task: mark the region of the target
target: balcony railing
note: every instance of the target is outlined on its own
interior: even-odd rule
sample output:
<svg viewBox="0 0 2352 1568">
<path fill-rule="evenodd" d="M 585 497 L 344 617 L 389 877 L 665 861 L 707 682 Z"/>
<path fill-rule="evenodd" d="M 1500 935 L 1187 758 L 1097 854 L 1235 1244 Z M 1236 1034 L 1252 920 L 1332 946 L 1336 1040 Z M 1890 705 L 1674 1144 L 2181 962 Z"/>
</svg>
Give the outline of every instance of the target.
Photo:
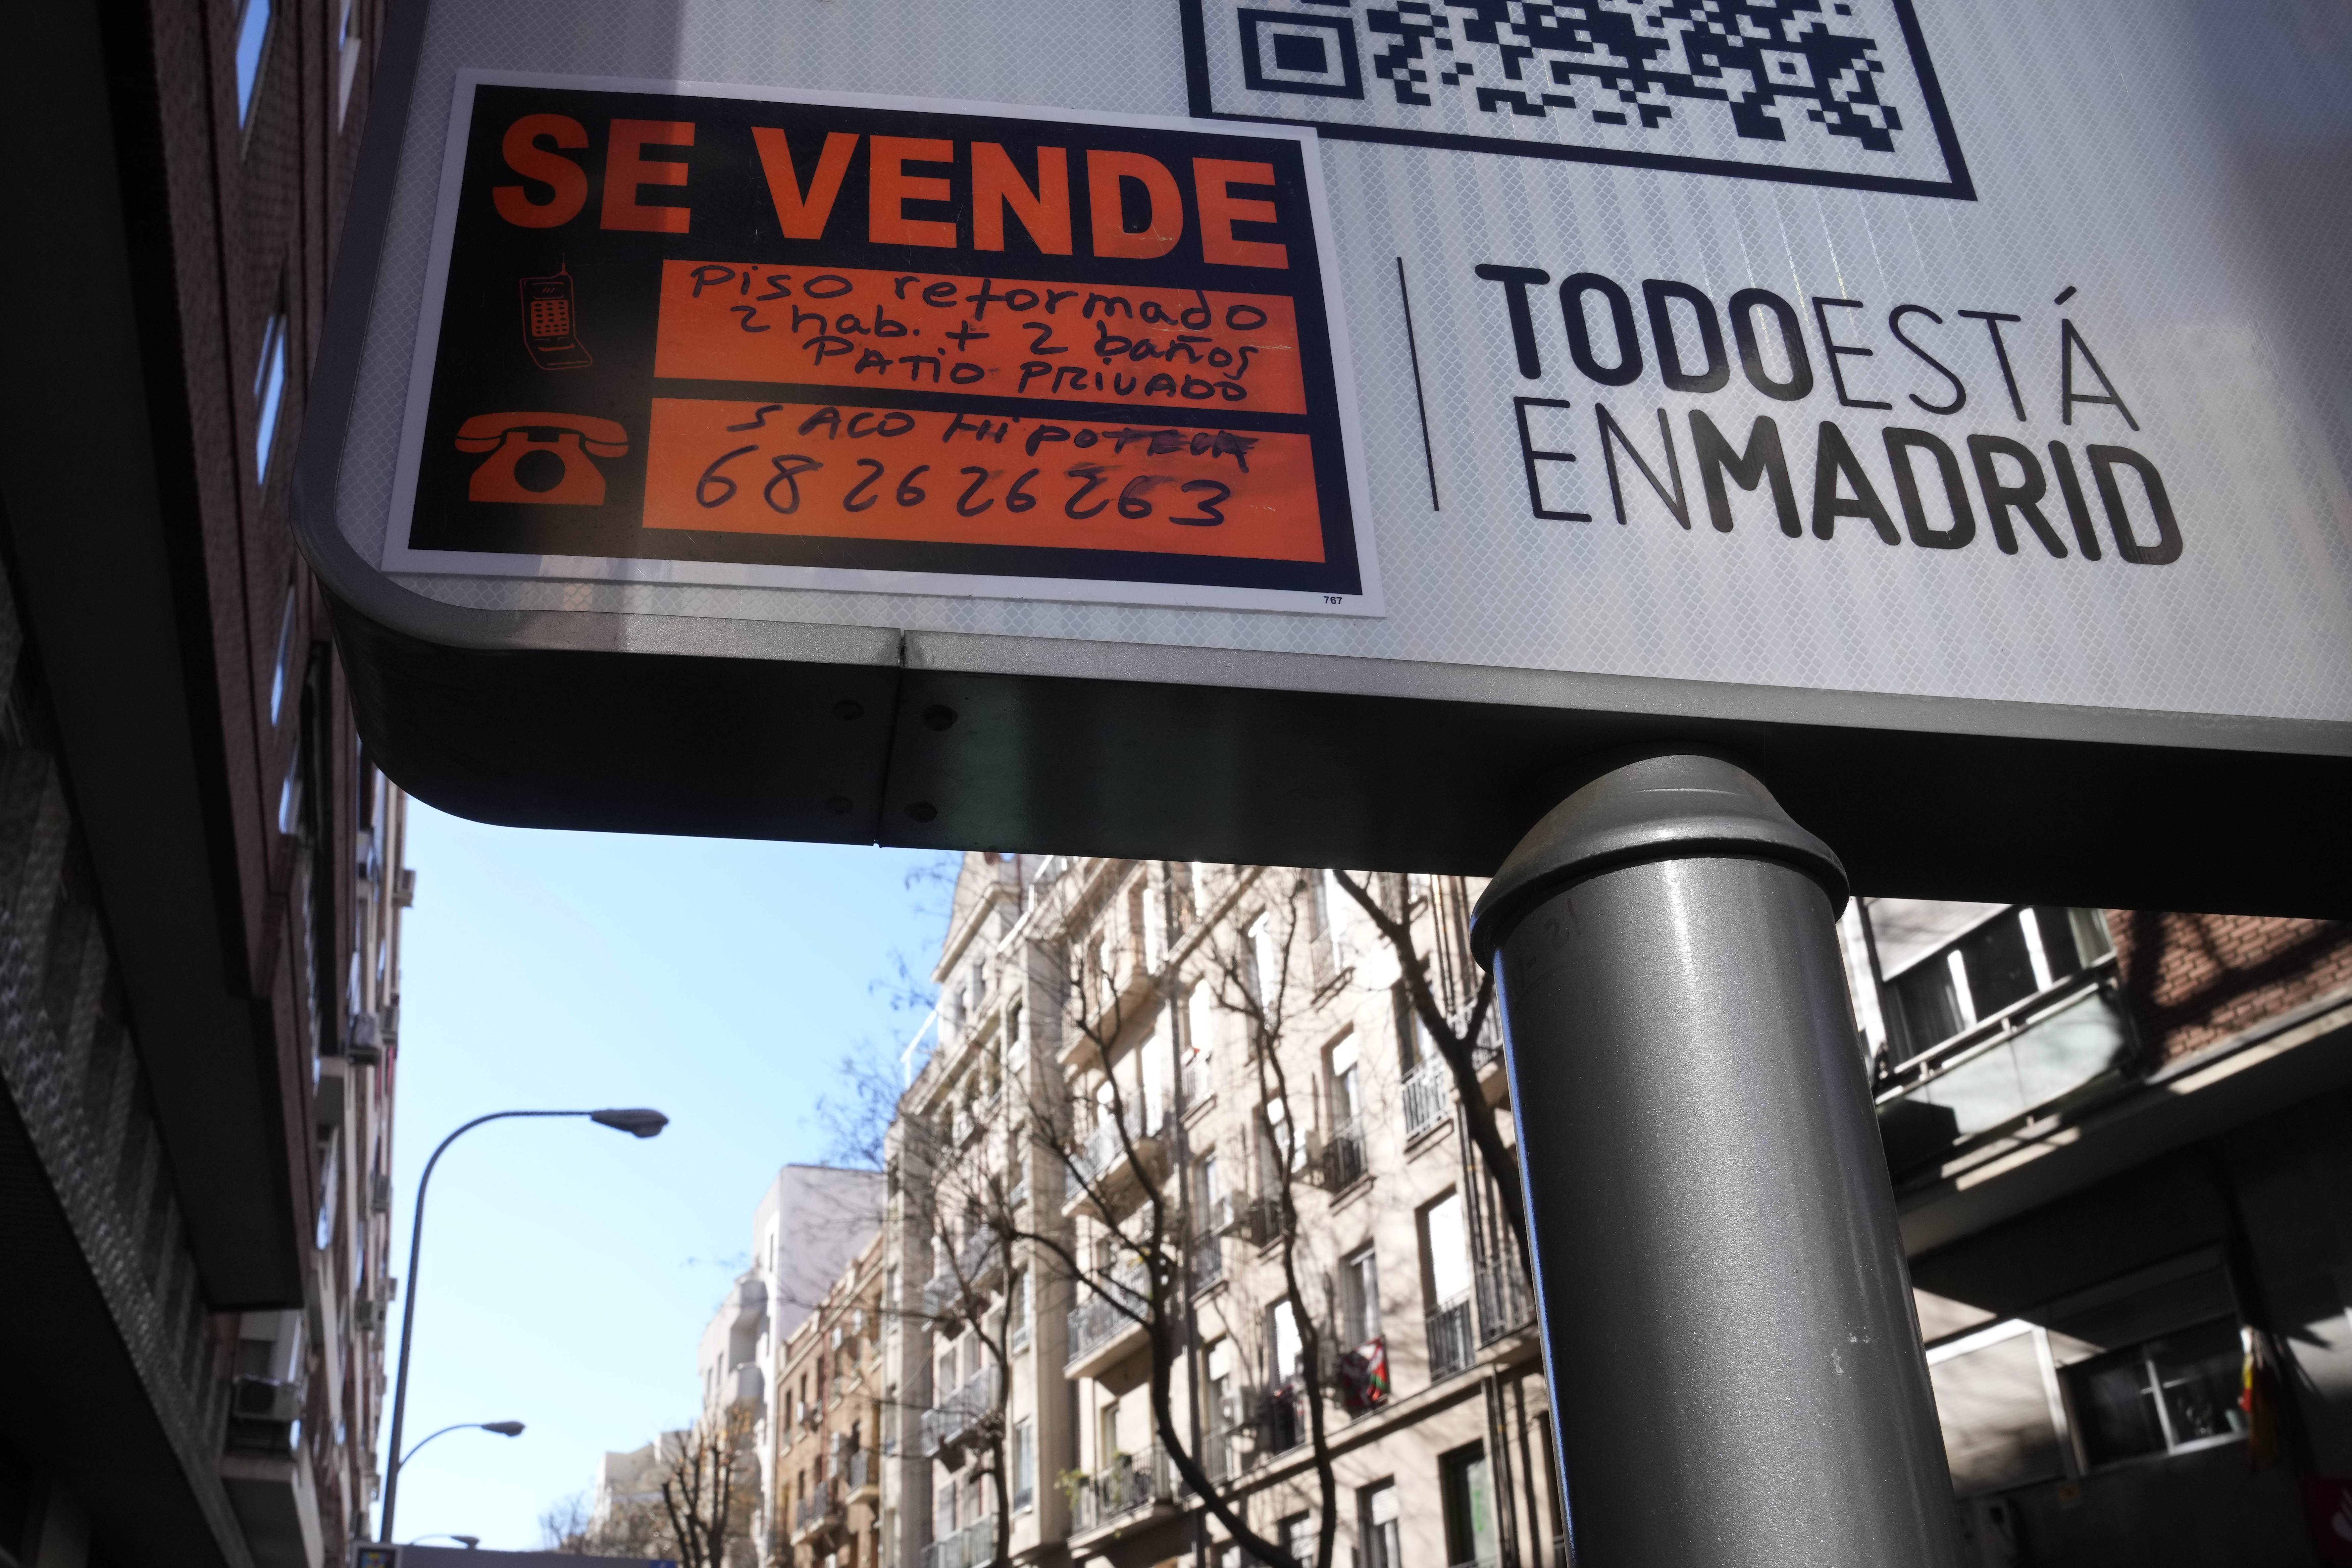
<svg viewBox="0 0 2352 1568">
<path fill-rule="evenodd" d="M 1082 1299 L 1069 1315 L 1066 1364 L 1076 1363 L 1138 1325 L 1136 1316 L 1148 1310 L 1150 1281 L 1142 1263 L 1123 1264 L 1108 1277 L 1094 1274 L 1086 1280 Z"/>
<path fill-rule="evenodd" d="M 843 1468 L 847 1489 L 854 1494 L 880 1485 L 880 1468 L 872 1450 L 861 1448 L 849 1454 Z"/>
<path fill-rule="evenodd" d="M 921 1568 L 984 1568 L 994 1560 L 996 1521 L 992 1516 L 979 1520 L 923 1548 L 920 1554 Z"/>
<path fill-rule="evenodd" d="M 920 1425 L 921 1454 L 931 1458 L 962 1441 L 974 1426 L 995 1411 L 998 1393 L 997 1369 L 992 1365 L 983 1367 L 961 1386 L 922 1412 Z"/>
<path fill-rule="evenodd" d="M 1440 1381 L 1468 1370 L 1475 1358 L 1475 1346 L 1473 1329 L 1472 1292 L 1465 1291 L 1440 1303 L 1425 1316 L 1431 1381 Z"/>
<path fill-rule="evenodd" d="M 1259 1438 L 1265 1454 L 1279 1454 L 1295 1447 L 1307 1438 L 1303 1384 L 1295 1377 L 1266 1392 L 1260 1405 L 1258 1415 Z"/>
<path fill-rule="evenodd" d="M 1171 1470 L 1161 1449 L 1155 1445 L 1136 1455 L 1117 1455 L 1100 1472 L 1087 1479 L 1075 1493 L 1072 1533 L 1076 1534 L 1104 1527 L 1174 1499 Z"/>
<path fill-rule="evenodd" d="M 982 1228 L 968 1236 L 957 1251 L 953 1263 L 940 1258 L 940 1267 L 922 1284 L 920 1300 L 923 1315 L 933 1318 L 961 1309 L 965 1288 L 980 1291 L 994 1281 L 1002 1259 L 994 1232 Z"/>
<path fill-rule="evenodd" d="M 1402 1097 L 1406 1139 L 1410 1142 L 1433 1132 L 1449 1121 L 1452 1108 L 1451 1074 L 1442 1058 L 1432 1057 L 1421 1062 L 1403 1081 Z"/>
<path fill-rule="evenodd" d="M 820 1489 L 799 1501 L 793 1511 L 793 1534 L 798 1537 L 817 1530 L 840 1512 L 841 1505 L 831 1483 L 822 1483 Z"/>
<path fill-rule="evenodd" d="M 1166 1119 L 1166 1107 L 1156 1100 L 1146 1106 L 1130 1103 L 1124 1109 L 1128 1137 L 1121 1138 L 1118 1121 L 1105 1117 L 1071 1152 L 1072 1195 L 1083 1190 L 1084 1184 L 1097 1184 L 1127 1159 L 1130 1143 L 1139 1154 L 1144 1153 L 1146 1142 L 1154 1139 Z"/>
<path fill-rule="evenodd" d="M 1205 1291 L 1222 1282 L 1224 1277 L 1223 1238 L 1220 1231 L 1213 1229 L 1196 1237 L 1190 1250 L 1192 1286 L 1195 1291 Z"/>
<path fill-rule="evenodd" d="M 1504 1244 L 1506 1256 L 1500 1258 L 1481 1258 L 1475 1268 L 1479 1346 L 1485 1347 L 1536 1322 L 1536 1304 L 1524 1271 L 1518 1267 L 1513 1245 L 1507 1239 Z"/>
<path fill-rule="evenodd" d="M 2111 963 L 2104 963 L 2025 999 L 1904 1063 L 1888 1075 L 1877 1097 L 1877 1117 L 1890 1167 L 1897 1175 L 1950 1154 L 2095 1083 L 2125 1066 L 2134 1047 L 2126 1017 L 2116 994 Z"/>
<path fill-rule="evenodd" d="M 1363 1178 L 1368 1169 L 1364 1130 L 1360 1119 L 1350 1118 L 1335 1124 L 1324 1152 L 1327 1182 L 1330 1191 L 1341 1192 Z"/>
</svg>

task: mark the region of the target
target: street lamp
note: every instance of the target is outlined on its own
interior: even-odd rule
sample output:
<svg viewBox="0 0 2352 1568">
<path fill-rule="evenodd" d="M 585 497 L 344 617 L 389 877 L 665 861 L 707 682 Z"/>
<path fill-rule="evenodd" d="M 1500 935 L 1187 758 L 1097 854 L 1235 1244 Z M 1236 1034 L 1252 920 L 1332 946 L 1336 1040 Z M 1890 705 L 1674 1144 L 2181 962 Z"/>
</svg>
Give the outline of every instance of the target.
<svg viewBox="0 0 2352 1568">
<path fill-rule="evenodd" d="M 391 1443 L 394 1461 L 388 1479 L 379 1539 L 393 1542 L 401 1461 L 401 1446 L 411 1357 L 411 1342 L 418 1289 L 422 1231 L 428 1184 L 440 1157 L 459 1136 L 484 1123 L 502 1119 L 580 1117 L 645 1140 L 658 1135 L 669 1120 L 658 1110 L 643 1108 L 610 1108 L 589 1110 L 510 1110 L 486 1114 L 463 1124 L 442 1141 L 427 1162 L 418 1185 L 412 1232 Z M 520 1424 L 492 1423 L 487 1429 L 500 1430 L 511 1424 L 519 1433 Z"/>
<path fill-rule="evenodd" d="M 427 1445 L 439 1436 L 453 1431 L 467 1429 L 479 1429 L 498 1434 L 510 1438 L 521 1435 L 526 1426 L 520 1421 L 505 1420 L 487 1423 L 458 1423 L 442 1428 L 424 1438 L 404 1455 L 396 1455 L 392 1471 L 395 1479 L 403 1467 Z"/>
</svg>

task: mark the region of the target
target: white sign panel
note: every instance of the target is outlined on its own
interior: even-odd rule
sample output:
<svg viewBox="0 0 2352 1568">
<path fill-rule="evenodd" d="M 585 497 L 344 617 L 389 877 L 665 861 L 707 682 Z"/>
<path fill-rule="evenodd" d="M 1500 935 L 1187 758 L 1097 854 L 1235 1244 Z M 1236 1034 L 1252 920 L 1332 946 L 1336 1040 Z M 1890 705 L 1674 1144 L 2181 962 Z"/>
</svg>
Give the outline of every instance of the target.
<svg viewBox="0 0 2352 1568">
<path fill-rule="evenodd" d="M 2321 152 L 2352 134 L 2344 30 L 2293 6 L 2106 0 L 1070 0 L 1049 7 L 485 0 L 434 6 L 426 26 L 337 488 L 336 526 L 401 585 L 460 609 L 593 611 L 645 621 L 981 635 L 998 668 L 1082 676 L 1117 645 L 1162 656 L 1166 679 L 1217 680 L 1217 659 L 1273 655 L 1301 689 L 1469 695 L 1485 674 L 1638 679 L 1722 692 L 1967 700 L 1938 722 L 1988 732 L 2069 733 L 2058 710 L 2104 710 L 2102 734 L 2194 743 L 2229 721 L 2232 744 L 2341 751 L 2352 725 L 2351 246 L 2340 167 Z M 1020 326 L 964 356 L 985 384 L 898 387 L 908 432 L 868 471 L 849 458 L 848 419 L 890 401 L 855 373 L 885 321 L 944 335 Z M 1132 307 L 1157 287 L 1173 397 L 1118 404 L 1112 377 L 1139 367 L 1128 321 L 1043 314 L 1046 289 L 1075 284 L 1105 243 L 1160 236 L 1171 272 L 1113 253 Z M 1296 392 L 1186 405 L 1177 343 L 1180 293 L 1213 327 L 1180 352 L 1239 359 L 1244 295 L 1296 300 Z M 481 499 L 476 476 L 503 463 L 511 484 L 552 481 L 529 446 L 628 448 L 609 459 L 607 510 L 564 530 L 566 502 Z M 1282 497 L 1247 515 L 1220 435 L 1257 442 Z M 859 335 L 775 289 L 856 289 Z M 1035 291 L 1034 322 L 1001 303 L 986 322 L 966 298 L 990 278 Z M 957 418 L 1021 419 L 1003 450 L 967 458 Z M 1217 245 L 1283 245 L 1297 264 L 1272 284 Z M 461 345 L 485 380 L 452 402 L 435 390 Z M 1121 537 L 1078 515 L 1099 501 L 1150 507 Z M 1101 174 L 1088 157 L 1145 158 L 1166 177 Z M 610 368 L 626 393 L 563 401 Z"/>
</svg>

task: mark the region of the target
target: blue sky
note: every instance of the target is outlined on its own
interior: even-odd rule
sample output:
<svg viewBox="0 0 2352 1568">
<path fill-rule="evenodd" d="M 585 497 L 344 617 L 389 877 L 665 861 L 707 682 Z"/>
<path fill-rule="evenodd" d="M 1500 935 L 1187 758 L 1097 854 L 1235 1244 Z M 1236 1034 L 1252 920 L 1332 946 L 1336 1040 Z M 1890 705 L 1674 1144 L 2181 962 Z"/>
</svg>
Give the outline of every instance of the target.
<svg viewBox="0 0 2352 1568">
<path fill-rule="evenodd" d="M 523 1420 L 522 1437 L 457 1431 L 433 1444 L 404 1474 L 396 1531 L 404 1541 L 439 1531 L 478 1535 L 487 1548 L 530 1549 L 544 1507 L 591 1484 L 602 1451 L 631 1448 L 696 1414 L 695 1352 L 704 1322 L 749 1253 L 751 1209 L 781 1163 L 822 1159 L 827 1142 L 814 1112 L 844 1052 L 866 1042 L 893 1052 L 920 1017 L 892 1007 L 893 953 L 926 969 L 943 929 L 944 891 L 907 883 L 908 873 L 943 857 L 859 847 L 532 832 L 480 826 L 412 804 L 409 862 L 417 871 L 417 901 L 406 918 L 394 1151 L 396 1274 L 408 1290 L 407 1239 L 416 1180 L 435 1143 L 459 1123 L 489 1110 L 647 1105 L 673 1118 L 664 1135 L 644 1142 L 582 1121 L 501 1121 L 467 1133 L 439 1163 L 430 1194 L 406 1441 L 456 1421 Z"/>
</svg>

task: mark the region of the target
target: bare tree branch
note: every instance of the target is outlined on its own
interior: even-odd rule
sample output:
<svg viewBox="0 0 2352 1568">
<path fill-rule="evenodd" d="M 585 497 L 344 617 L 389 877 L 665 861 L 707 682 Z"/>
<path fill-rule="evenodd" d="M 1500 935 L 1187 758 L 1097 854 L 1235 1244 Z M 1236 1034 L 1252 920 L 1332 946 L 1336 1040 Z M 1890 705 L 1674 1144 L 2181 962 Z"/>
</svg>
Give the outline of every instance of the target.
<svg viewBox="0 0 2352 1568">
<path fill-rule="evenodd" d="M 1404 899 L 1399 899 L 1401 913 L 1391 915 L 1370 889 L 1342 869 L 1331 873 L 1392 948 L 1416 1017 L 1450 1070 L 1472 1142 L 1496 1192 L 1503 1214 L 1517 1243 L 1521 1269 L 1531 1267 L 1527 1222 L 1518 1163 L 1513 1150 L 1503 1141 L 1496 1113 L 1480 1089 L 1475 1047 L 1492 1008 L 1495 986 L 1491 972 L 1483 973 L 1470 1011 L 1459 1033 L 1442 1007 L 1428 982 L 1429 960 L 1418 952 L 1412 928 L 1412 910 Z"/>
</svg>

